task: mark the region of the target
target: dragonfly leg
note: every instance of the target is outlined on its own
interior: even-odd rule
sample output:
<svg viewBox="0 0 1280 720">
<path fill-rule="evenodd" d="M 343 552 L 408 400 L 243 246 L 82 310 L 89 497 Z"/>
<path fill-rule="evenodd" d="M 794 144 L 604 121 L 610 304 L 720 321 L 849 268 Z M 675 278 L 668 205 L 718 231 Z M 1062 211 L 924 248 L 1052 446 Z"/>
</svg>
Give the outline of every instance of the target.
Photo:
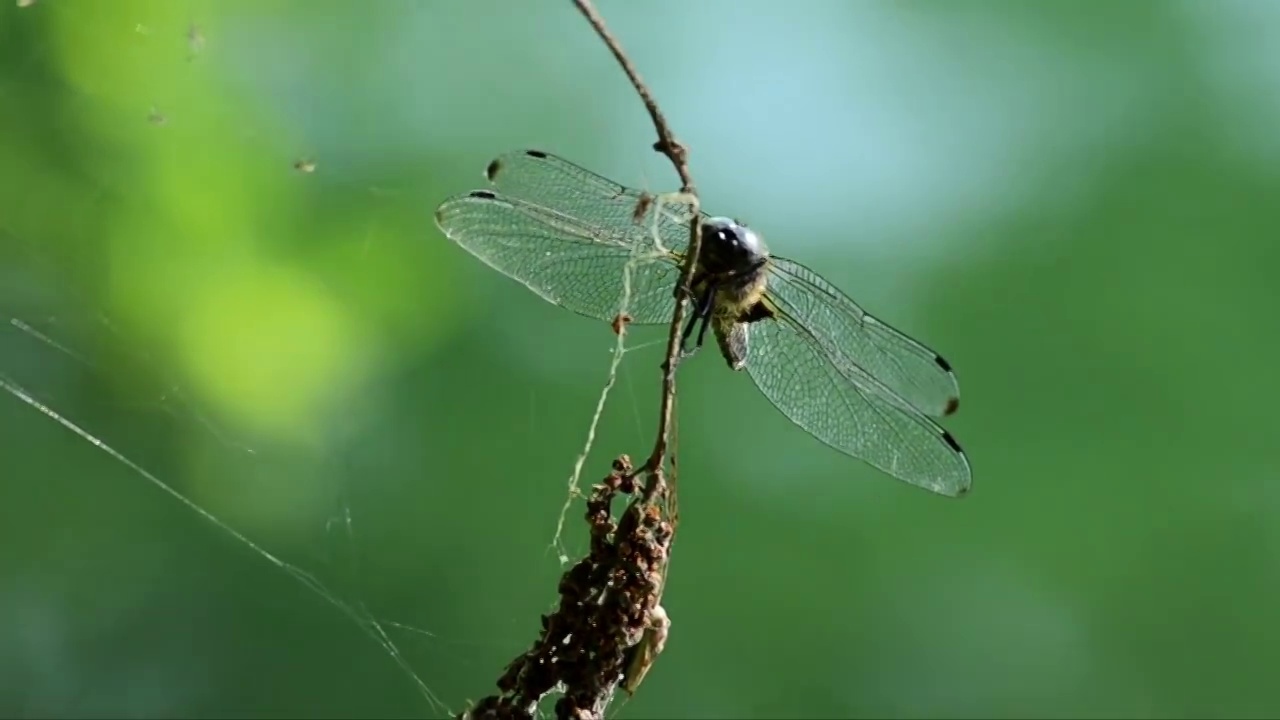
<svg viewBox="0 0 1280 720">
<path fill-rule="evenodd" d="M 681 354 L 685 354 L 687 350 L 688 341 L 699 318 L 696 313 L 691 315 L 686 324 L 681 337 Z"/>
<path fill-rule="evenodd" d="M 697 348 L 701 348 L 704 342 L 705 337 L 711 318 L 711 308 L 708 308 L 707 312 L 703 315 L 701 327 L 699 331 L 696 346 Z"/>
<path fill-rule="evenodd" d="M 708 285 L 704 290 L 702 295 L 698 300 L 693 312 L 683 331 L 681 339 L 681 356 L 691 355 L 696 348 L 702 345 L 715 296 L 715 289 L 714 285 Z M 694 349 L 688 347 L 689 341 L 695 327 L 700 320 L 703 324 Z"/>
</svg>

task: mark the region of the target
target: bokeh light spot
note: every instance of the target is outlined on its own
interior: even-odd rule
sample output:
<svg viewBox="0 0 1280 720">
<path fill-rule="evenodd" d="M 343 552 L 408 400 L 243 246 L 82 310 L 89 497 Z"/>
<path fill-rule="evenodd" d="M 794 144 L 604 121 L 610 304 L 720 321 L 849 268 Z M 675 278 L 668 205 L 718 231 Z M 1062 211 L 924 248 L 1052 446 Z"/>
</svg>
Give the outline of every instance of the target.
<svg viewBox="0 0 1280 720">
<path fill-rule="evenodd" d="M 192 379 L 208 397 L 237 419 L 259 430 L 282 438 L 311 436 L 325 406 L 354 371 L 350 324 L 343 309 L 318 283 L 287 269 L 258 266 L 231 270 L 219 281 L 209 283 L 192 297 L 180 341 L 180 354 L 184 357 Z"/>
</svg>

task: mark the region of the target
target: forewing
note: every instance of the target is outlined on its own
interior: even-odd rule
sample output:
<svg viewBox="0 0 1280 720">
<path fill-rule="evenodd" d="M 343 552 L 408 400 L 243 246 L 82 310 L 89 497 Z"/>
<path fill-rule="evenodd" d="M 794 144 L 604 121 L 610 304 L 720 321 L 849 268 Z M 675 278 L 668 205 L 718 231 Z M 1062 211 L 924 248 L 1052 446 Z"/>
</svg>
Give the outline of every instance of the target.
<svg viewBox="0 0 1280 720">
<path fill-rule="evenodd" d="M 842 356 L 844 362 L 854 364 L 851 374 L 870 376 L 862 385 L 880 383 L 925 415 L 941 417 L 954 413 L 959 403 L 958 383 L 948 363 L 937 353 L 862 310 L 856 303 L 813 271 L 795 261 L 773 257 L 768 292 L 785 312 L 808 329 L 820 343 L 819 350 L 827 354 Z"/>
<path fill-rule="evenodd" d="M 626 187 L 550 153 L 537 150 L 521 150 L 507 153 L 491 161 L 485 174 L 499 194 L 563 213 L 603 227 L 639 226 L 648 232 L 647 242 L 652 243 L 655 228 L 663 248 L 682 252 L 689 240 L 689 221 L 693 216 L 691 203 L 668 197 L 659 202 L 657 194 Z"/>
<path fill-rule="evenodd" d="M 628 223 L 605 225 L 567 212 L 488 191 L 477 191 L 447 199 L 436 211 L 436 222 L 446 236 L 493 268 L 518 281 L 548 301 L 594 319 L 613 320 L 621 311 L 630 315 L 634 323 L 669 323 L 674 307 L 674 287 L 679 274 L 678 256 L 656 251 L 651 241 L 646 244 L 644 230 Z"/>
<path fill-rule="evenodd" d="M 970 466 L 961 448 L 947 431 L 894 395 L 862 388 L 846 369 L 833 362 L 819 341 L 784 314 L 749 325 L 749 355 L 746 368 L 761 392 L 788 418 L 824 443 L 909 483 L 949 497 L 966 493 L 971 485 Z"/>
</svg>

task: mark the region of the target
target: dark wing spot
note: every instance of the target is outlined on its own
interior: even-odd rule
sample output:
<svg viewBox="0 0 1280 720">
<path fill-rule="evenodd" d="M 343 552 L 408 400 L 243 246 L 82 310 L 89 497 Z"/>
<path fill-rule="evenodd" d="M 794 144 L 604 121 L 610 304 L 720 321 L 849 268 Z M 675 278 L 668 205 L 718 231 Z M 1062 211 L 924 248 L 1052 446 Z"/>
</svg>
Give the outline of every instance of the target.
<svg viewBox="0 0 1280 720">
<path fill-rule="evenodd" d="M 469 193 L 469 197 L 487 200 L 495 200 L 497 196 L 494 192 L 483 190 L 476 190 Z"/>
<path fill-rule="evenodd" d="M 485 173 L 486 177 L 490 182 L 494 181 L 497 175 L 502 168 L 502 164 L 500 159 L 493 159 L 487 167 Z"/>
<path fill-rule="evenodd" d="M 958 490 L 954 497 L 964 497 L 968 495 L 971 490 L 971 486 L 967 486 Z"/>
<path fill-rule="evenodd" d="M 536 150 L 526 150 L 526 155 L 536 158 L 541 159 L 548 159 L 548 153 L 542 151 Z"/>
<path fill-rule="evenodd" d="M 948 361 L 946 361 L 943 357 L 939 355 L 935 355 L 935 363 L 945 371 L 952 372 L 952 368 Z"/>
<path fill-rule="evenodd" d="M 942 431 L 942 438 L 956 453 L 963 454 L 963 452 L 960 446 L 954 437 L 948 431 Z"/>
<path fill-rule="evenodd" d="M 944 407 L 942 415 L 945 417 L 954 413 L 958 410 L 959 404 L 959 399 L 956 397 L 950 397 L 947 401 Z"/>
</svg>

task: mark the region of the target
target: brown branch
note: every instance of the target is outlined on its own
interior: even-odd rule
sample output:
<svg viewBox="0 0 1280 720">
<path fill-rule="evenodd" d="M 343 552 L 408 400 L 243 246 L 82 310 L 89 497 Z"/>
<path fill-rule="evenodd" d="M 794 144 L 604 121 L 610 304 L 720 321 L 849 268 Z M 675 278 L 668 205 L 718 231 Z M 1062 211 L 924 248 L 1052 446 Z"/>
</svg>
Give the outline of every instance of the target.
<svg viewBox="0 0 1280 720">
<path fill-rule="evenodd" d="M 652 120 L 659 138 L 653 148 L 668 157 L 674 166 L 682 182 L 682 193 L 697 194 L 687 166 L 687 148 L 676 139 L 651 93 L 617 40 L 608 29 L 603 19 L 596 10 L 590 0 L 574 0 L 574 4 L 592 26 L 611 52 L 627 76 L 646 108 Z"/>
<path fill-rule="evenodd" d="M 653 451 L 641 470 L 649 476 L 644 491 L 644 500 L 650 500 L 657 494 L 663 482 L 663 470 L 671 440 L 672 417 L 675 394 L 675 373 L 680 353 L 680 337 L 686 309 L 685 298 L 690 296 L 689 283 L 701 248 L 700 225 L 695 214 L 690 224 L 690 242 L 676 291 L 677 301 L 669 331 L 660 405 L 658 433 Z M 696 198 L 697 192 L 688 168 L 688 152 L 686 147 L 678 141 L 649 90 L 618 41 L 609 30 L 590 0 L 574 0 L 575 5 L 599 35 L 624 71 L 652 119 L 658 138 L 653 147 L 671 161 L 682 182 L 682 192 Z"/>
<path fill-rule="evenodd" d="M 498 683 L 500 694 L 486 697 L 460 715 L 465 719 L 534 718 L 540 700 L 556 690 L 563 694 L 554 707 L 558 719 L 601 719 L 619 687 L 633 694 L 665 643 L 670 622 L 660 604 L 678 518 L 674 424 L 675 376 L 681 353 L 681 332 L 701 242 L 696 190 L 687 166 L 688 149 L 677 140 L 638 72 L 589 0 L 573 1 L 617 60 L 648 111 L 658 136 L 653 148 L 670 159 L 682 182 L 682 192 L 692 200 L 689 244 L 674 295 L 676 299 L 668 337 L 661 392 L 658 433 L 651 453 L 642 467 L 635 469 L 626 455 L 615 460 L 611 474 L 593 488 L 585 515 L 591 529 L 590 553 L 562 575 L 559 587 L 560 602 L 554 613 L 542 617 L 542 631 L 533 646 L 510 663 Z M 635 495 L 618 521 L 614 523 L 611 506 L 617 494 Z M 619 315 L 614 332 L 625 333 L 626 318 Z M 669 458 L 673 470 L 668 484 L 665 471 Z"/>
</svg>

